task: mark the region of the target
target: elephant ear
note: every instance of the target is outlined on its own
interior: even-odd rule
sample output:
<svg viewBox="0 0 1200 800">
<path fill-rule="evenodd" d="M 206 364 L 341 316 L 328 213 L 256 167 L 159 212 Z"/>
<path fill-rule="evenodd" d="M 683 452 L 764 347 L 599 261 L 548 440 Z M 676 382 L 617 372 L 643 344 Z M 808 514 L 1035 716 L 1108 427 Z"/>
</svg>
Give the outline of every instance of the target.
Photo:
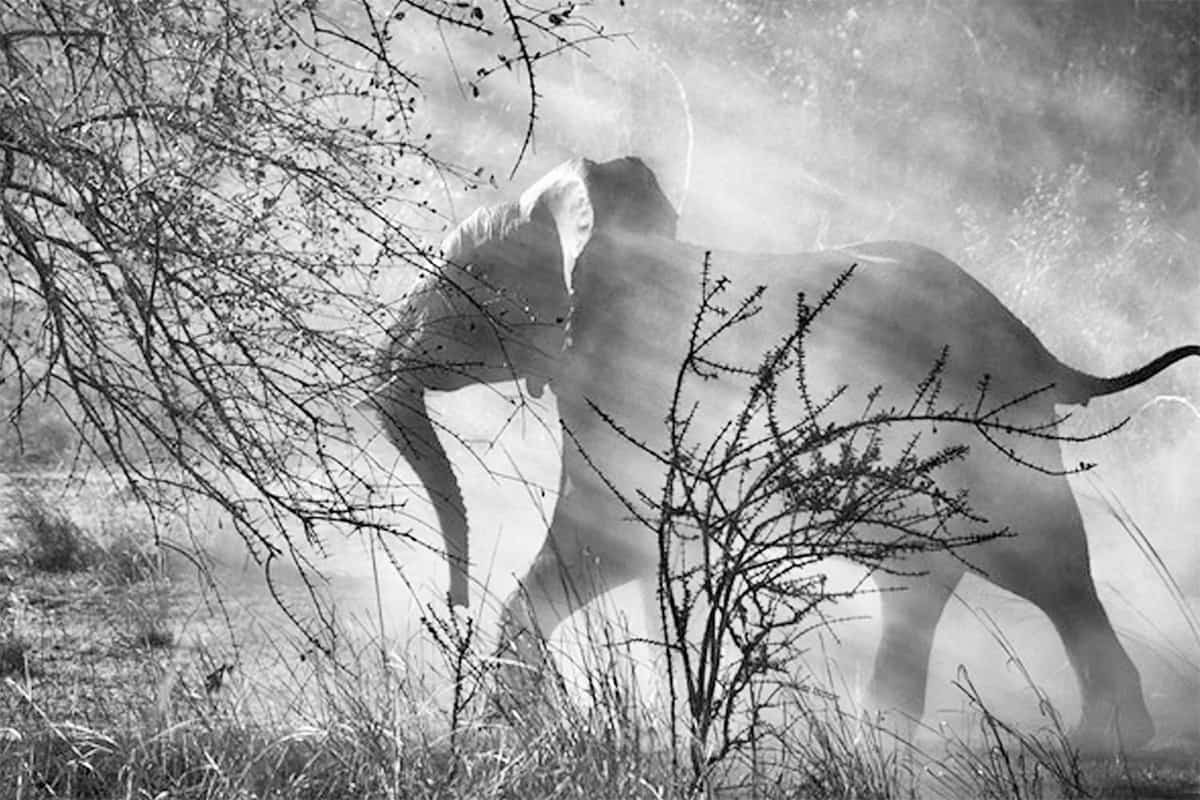
<svg viewBox="0 0 1200 800">
<path fill-rule="evenodd" d="M 539 267 L 555 265 L 559 262 L 559 250 L 553 219 L 542 208 L 527 208 L 521 203 L 509 201 L 494 206 L 478 208 L 444 238 L 440 252 L 448 262 L 462 266 L 482 278 L 490 278 L 498 288 L 517 288 L 531 281 Z"/>
<path fill-rule="evenodd" d="M 543 209 L 554 222 L 561 254 L 561 278 L 568 292 L 572 292 L 574 267 L 592 238 L 603 232 L 621 232 L 674 237 L 678 215 L 661 189 L 653 172 L 637 157 L 626 157 L 602 163 L 581 159 L 566 162 L 550 172 L 523 193 L 518 203 L 523 217 L 533 219 Z"/>
</svg>

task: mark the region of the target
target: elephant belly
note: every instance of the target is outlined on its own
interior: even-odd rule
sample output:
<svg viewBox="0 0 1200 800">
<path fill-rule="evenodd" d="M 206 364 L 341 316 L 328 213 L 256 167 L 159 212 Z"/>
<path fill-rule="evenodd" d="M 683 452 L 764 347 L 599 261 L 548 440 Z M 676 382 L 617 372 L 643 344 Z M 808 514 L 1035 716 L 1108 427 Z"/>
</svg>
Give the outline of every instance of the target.
<svg viewBox="0 0 1200 800">
<path fill-rule="evenodd" d="M 661 501 L 681 502 L 679 481 L 668 491 L 671 473 L 692 475 L 692 501 L 718 495 L 725 508 L 741 504 L 748 486 L 762 485 L 781 448 L 796 449 L 789 475 L 799 484 L 821 477 L 842 459 L 852 462 L 868 444 L 868 433 L 816 438 L 829 425 L 853 426 L 879 413 L 893 418 L 877 427 L 879 451 L 874 465 L 883 468 L 904 458 L 927 458 L 964 445 L 966 453 L 927 474 L 946 499 L 968 491 L 967 506 L 977 518 L 960 515 L 940 531 L 951 515 L 934 508 L 932 494 L 913 496 L 902 511 L 916 535 L 967 537 L 1004 529 L 1003 510 L 1013 495 L 1009 484 L 1043 476 L 1013 462 L 967 422 L 926 417 L 954 412 L 966 418 L 1045 387 L 1043 351 L 1027 330 L 983 313 L 996 300 L 974 282 L 918 265 L 866 264 L 823 309 L 801 337 L 803 360 L 795 358 L 798 296 L 815 305 L 845 268 L 844 258 L 829 258 L 787 282 L 778 274 L 795 266 L 782 257 L 755 257 L 755 274 L 772 280 L 759 295 L 751 285 L 735 283 L 712 302 L 723 309 L 695 323 L 701 293 L 671 283 L 670 271 L 658 264 L 637 287 L 614 285 L 605 300 L 578 313 L 563 376 L 576 391 L 560 393 L 560 413 L 598 486 L 617 492 L 625 505 L 652 520 Z M 802 529 L 814 503 L 830 501 L 779 485 L 772 501 L 754 509 L 760 519 L 790 510 L 797 516 L 780 515 L 780 524 Z M 993 432 L 991 436 L 1029 461 L 1057 471 L 1062 465 L 1056 443 Z M 1035 396 L 998 413 L 994 421 L 1016 426 L 1047 426 L 1055 409 L 1045 396 Z M 955 582 L 965 567 L 955 556 L 929 554 L 916 566 Z M 772 359 L 780 365 L 771 403 L 754 400 L 762 366 Z M 852 534 L 868 542 L 895 539 L 895 528 L 861 523 Z M 1004 565 L 980 548 L 967 548 L 965 559 L 982 572 Z M 734 313 L 748 308 L 744 320 L 717 332 Z M 904 290 L 895 282 L 906 270 L 914 274 Z M 976 327 L 965 331 L 961 318 L 971 318 Z"/>
</svg>

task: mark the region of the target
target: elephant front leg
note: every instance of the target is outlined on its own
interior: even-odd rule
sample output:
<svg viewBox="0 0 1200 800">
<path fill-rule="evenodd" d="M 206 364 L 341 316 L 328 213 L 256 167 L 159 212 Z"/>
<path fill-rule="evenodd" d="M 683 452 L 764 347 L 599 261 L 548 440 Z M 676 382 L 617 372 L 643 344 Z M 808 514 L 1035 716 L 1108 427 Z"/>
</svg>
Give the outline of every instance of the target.
<svg viewBox="0 0 1200 800">
<path fill-rule="evenodd" d="M 575 612 L 607 592 L 643 575 L 646 570 L 646 558 L 636 558 L 614 535 L 622 524 L 615 508 L 602 492 L 585 493 L 577 490 L 559 499 L 545 543 L 517 588 L 505 602 L 501 615 L 496 660 L 498 666 L 497 705 L 501 708 L 519 709 L 540 690 L 547 670 L 553 668 L 547 643 L 555 630 Z"/>
<path fill-rule="evenodd" d="M 600 579 L 597 569 L 589 569 L 590 555 L 586 547 L 575 541 L 561 541 L 551 531 L 533 563 L 505 603 L 501 614 L 497 657 L 527 669 L 540 671 L 547 658 L 546 642 L 563 622 L 590 600 L 605 591 L 605 587 L 596 586 Z"/>
</svg>

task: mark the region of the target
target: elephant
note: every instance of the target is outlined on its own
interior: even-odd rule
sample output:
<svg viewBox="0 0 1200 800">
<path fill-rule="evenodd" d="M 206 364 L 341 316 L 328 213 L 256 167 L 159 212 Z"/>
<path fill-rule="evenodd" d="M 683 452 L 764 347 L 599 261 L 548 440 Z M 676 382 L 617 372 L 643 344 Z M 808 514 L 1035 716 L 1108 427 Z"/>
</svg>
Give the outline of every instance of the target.
<svg viewBox="0 0 1200 800">
<path fill-rule="evenodd" d="M 436 461 L 430 493 L 453 484 L 416 396 L 421 388 L 445 388 L 520 375 L 550 383 L 557 397 L 563 436 L 561 489 L 542 548 L 501 612 L 499 655 L 535 664 L 542 650 L 532 643 L 605 591 L 633 581 L 654 582 L 659 554 L 655 540 L 630 514 L 628 499 L 648 490 L 667 431 L 663 419 L 701 300 L 703 264 L 744 291 L 761 286 L 755 309 L 710 358 L 716 363 L 743 364 L 797 325 L 797 295 L 818 299 L 840 280 L 843 288 L 814 323 L 804 348 L 808 384 L 824 391 L 878 392 L 879 405 L 904 404 L 941 356 L 940 393 L 952 404 L 975 404 L 985 375 L 990 398 L 1025 398 L 1007 410 L 1010 424 L 1043 433 L 1022 443 L 1019 455 L 994 446 L 969 426 L 940 426 L 923 434 L 934 448 L 968 443 L 967 457 L 944 467 L 949 487 L 967 492 L 976 513 L 1016 534 L 981 544 L 967 555 L 943 551 L 911 553 L 900 570 L 875 574 L 881 591 L 882 635 L 866 692 L 871 705 L 921 719 L 934 631 L 955 586 L 968 570 L 1036 605 L 1049 617 L 1064 644 L 1081 690 L 1083 711 L 1074 735 L 1084 749 L 1138 748 L 1154 736 L 1137 669 L 1118 640 L 1093 584 L 1083 523 L 1066 479 L 1054 430 L 1056 405 L 1078 404 L 1140 384 L 1181 359 L 1200 355 L 1200 346 L 1179 347 L 1126 374 L 1106 379 L 1075 370 L 1055 358 L 1023 323 L 963 268 L 932 250 L 905 242 L 867 243 L 835 250 L 782 255 L 714 252 L 675 240 L 676 214 L 650 169 L 635 157 L 606 162 L 570 161 L 542 178 L 513 204 L 479 212 L 448 239 L 447 258 L 505 284 L 512 297 L 542 297 L 547 305 L 518 321 L 537 330 L 537 347 L 511 341 L 489 318 L 471 317 L 482 332 L 413 311 L 394 326 L 380 366 L 393 383 L 386 396 L 400 409 L 384 419 L 401 452 Z M 437 326 L 446 326 L 474 360 L 447 368 L 433 363 L 430 344 L 451 338 Z M 467 556 L 457 485 L 442 503 L 458 517 L 446 550 L 459 567 Z M 738 393 L 722 379 L 697 385 L 714 409 Z"/>
</svg>

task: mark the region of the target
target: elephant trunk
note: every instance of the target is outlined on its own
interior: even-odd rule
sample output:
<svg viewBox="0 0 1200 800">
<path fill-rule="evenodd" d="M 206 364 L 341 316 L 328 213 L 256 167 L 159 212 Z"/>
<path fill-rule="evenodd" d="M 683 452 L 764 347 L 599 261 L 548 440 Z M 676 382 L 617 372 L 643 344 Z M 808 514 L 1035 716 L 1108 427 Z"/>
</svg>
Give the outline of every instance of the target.
<svg viewBox="0 0 1200 800">
<path fill-rule="evenodd" d="M 469 550 L 466 512 L 461 489 L 444 448 L 438 438 L 428 413 L 423 388 L 404 384 L 393 377 L 391 384 L 381 388 L 376 396 L 376 403 L 386 435 L 414 470 L 433 503 L 441 531 L 450 574 L 448 598 L 451 605 L 469 606 L 468 574 Z"/>
</svg>

